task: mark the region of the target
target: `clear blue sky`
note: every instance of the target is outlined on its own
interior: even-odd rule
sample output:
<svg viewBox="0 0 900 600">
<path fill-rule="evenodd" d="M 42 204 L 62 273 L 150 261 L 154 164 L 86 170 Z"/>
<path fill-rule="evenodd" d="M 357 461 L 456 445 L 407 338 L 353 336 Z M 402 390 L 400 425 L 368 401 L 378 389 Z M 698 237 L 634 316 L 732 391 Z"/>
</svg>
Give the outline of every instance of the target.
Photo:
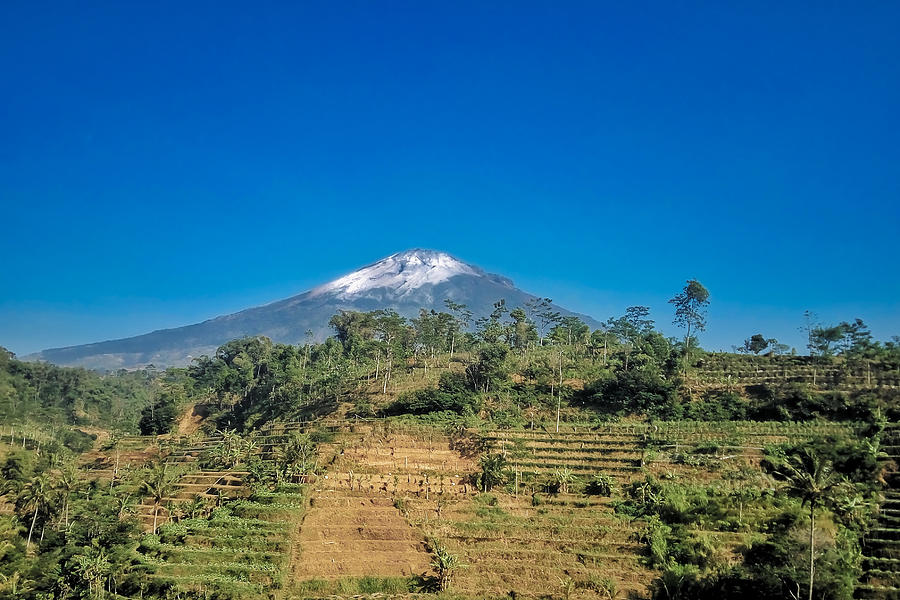
<svg viewBox="0 0 900 600">
<path fill-rule="evenodd" d="M 881 340 L 900 333 L 899 221 L 900 217 L 900 3 L 892 2 L 657 2 L 413 2 L 233 3 L 5 2 L 0 10 L 0 232 L 0 344 L 20 353 L 178 326 L 297 293 L 390 253 L 415 246 L 441 249 L 514 279 L 520 287 L 601 319 L 644 303 L 672 334 L 669 299 L 690 278 L 698 278 L 712 293 L 705 347 L 726 348 L 759 331 L 798 345 L 803 310 L 813 309 L 827 322 L 863 317 Z"/>
</svg>

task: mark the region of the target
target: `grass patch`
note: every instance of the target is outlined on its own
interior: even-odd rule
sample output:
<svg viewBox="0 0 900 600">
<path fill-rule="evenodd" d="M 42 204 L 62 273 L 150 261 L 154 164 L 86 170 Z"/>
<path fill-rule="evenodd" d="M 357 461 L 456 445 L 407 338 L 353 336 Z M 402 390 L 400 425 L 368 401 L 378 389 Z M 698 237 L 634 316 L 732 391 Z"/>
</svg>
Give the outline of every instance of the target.
<svg viewBox="0 0 900 600">
<path fill-rule="evenodd" d="M 295 593 L 299 594 L 301 598 L 311 595 L 351 595 L 374 594 L 403 594 L 416 591 L 417 587 L 417 579 L 410 577 L 378 577 L 367 576 L 363 577 L 351 577 L 334 580 L 314 579 L 296 583 Z"/>
</svg>

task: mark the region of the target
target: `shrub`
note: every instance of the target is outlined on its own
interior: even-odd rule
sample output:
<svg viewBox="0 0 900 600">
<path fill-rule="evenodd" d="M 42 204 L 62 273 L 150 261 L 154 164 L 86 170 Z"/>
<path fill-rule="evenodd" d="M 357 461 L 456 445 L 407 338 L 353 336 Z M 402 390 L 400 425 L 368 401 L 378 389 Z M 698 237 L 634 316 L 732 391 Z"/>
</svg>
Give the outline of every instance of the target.
<svg viewBox="0 0 900 600">
<path fill-rule="evenodd" d="M 607 497 L 612 495 L 614 480 L 606 474 L 597 474 L 590 479 L 585 485 L 584 492 L 588 495 Z"/>
<path fill-rule="evenodd" d="M 633 370 L 619 372 L 614 379 L 604 381 L 599 384 L 591 398 L 594 403 L 611 412 L 622 414 L 629 413 L 643 413 L 666 418 L 680 415 L 677 410 L 678 402 L 675 387 L 671 382 L 663 379 L 656 373 L 650 370 L 632 369 Z"/>
<path fill-rule="evenodd" d="M 507 478 L 507 462 L 505 457 L 500 454 L 488 454 L 483 456 L 480 460 L 481 472 L 478 478 L 479 487 L 484 491 L 488 491 L 499 485 L 503 484 Z"/>
<path fill-rule="evenodd" d="M 446 372 L 441 374 L 437 388 L 427 388 L 403 394 L 383 412 L 388 415 L 415 414 L 426 414 L 435 412 L 450 411 L 460 414 L 471 413 L 476 408 L 477 396 L 468 386 L 465 376 L 458 373 Z"/>
<path fill-rule="evenodd" d="M 97 438 L 97 434 L 89 434 L 77 429 L 73 430 L 63 430 L 60 436 L 60 440 L 63 445 L 70 450 L 76 453 L 82 453 L 90 450 L 93 446 L 94 442 Z"/>
</svg>

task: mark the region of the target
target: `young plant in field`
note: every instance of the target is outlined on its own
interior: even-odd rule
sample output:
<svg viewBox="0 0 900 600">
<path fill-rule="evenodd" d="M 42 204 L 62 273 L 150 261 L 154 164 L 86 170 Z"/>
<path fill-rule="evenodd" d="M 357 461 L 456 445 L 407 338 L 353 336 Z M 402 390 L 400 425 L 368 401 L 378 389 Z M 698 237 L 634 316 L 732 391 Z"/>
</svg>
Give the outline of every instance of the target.
<svg viewBox="0 0 900 600">
<path fill-rule="evenodd" d="M 451 553 L 439 542 L 434 539 L 431 543 L 432 550 L 434 554 L 431 565 L 437 575 L 439 591 L 444 591 L 448 590 L 452 582 L 452 578 L 455 571 L 464 566 L 457 555 Z"/>
<path fill-rule="evenodd" d="M 559 584 L 562 590 L 564 600 L 570 600 L 571 595 L 575 588 L 575 581 L 570 577 L 568 576 L 564 578 L 558 577 Z"/>
<path fill-rule="evenodd" d="M 553 480 L 553 485 L 558 489 L 560 493 L 567 494 L 569 491 L 570 487 L 577 479 L 572 470 L 564 467 L 563 468 L 559 468 L 554 471 Z"/>
<path fill-rule="evenodd" d="M 482 456 L 480 461 L 481 471 L 481 483 L 482 491 L 486 492 L 503 483 L 506 478 L 506 472 L 507 462 L 505 457 L 500 454 L 488 454 Z"/>
</svg>

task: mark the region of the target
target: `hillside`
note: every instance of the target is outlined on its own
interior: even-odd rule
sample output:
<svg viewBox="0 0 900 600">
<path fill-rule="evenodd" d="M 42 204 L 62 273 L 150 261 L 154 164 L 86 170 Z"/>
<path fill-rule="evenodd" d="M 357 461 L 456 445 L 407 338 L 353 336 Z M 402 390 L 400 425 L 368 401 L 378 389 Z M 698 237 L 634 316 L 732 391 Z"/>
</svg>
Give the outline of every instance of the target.
<svg viewBox="0 0 900 600">
<path fill-rule="evenodd" d="M 233 339 L 190 367 L 99 375 L 78 369 L 20 362 L 7 353 L 0 367 L 4 428 L 0 429 L 0 470 L 5 478 L 0 513 L 0 598 L 43 598 L 102 589 L 112 598 L 293 600 L 320 598 L 504 598 L 696 600 L 806 597 L 811 553 L 813 597 L 890 599 L 900 594 L 897 560 L 900 436 L 900 347 L 861 336 L 839 340 L 838 354 L 764 356 L 708 353 L 662 336 L 636 306 L 597 331 L 578 320 L 554 316 L 546 326 L 502 305 L 466 333 L 452 314 L 424 311 L 411 320 L 384 311 L 342 312 L 333 320 L 335 335 L 321 343 L 291 346 L 260 337 Z M 104 413 L 119 406 L 123 420 Z"/>
<path fill-rule="evenodd" d="M 803 577 L 803 509 L 776 471 L 803 445 L 821 448 L 826 438 L 842 477 L 846 477 L 860 505 L 850 511 L 820 509 L 818 589 L 834 598 L 890 598 L 896 591 L 893 508 L 898 492 L 875 482 L 885 468 L 873 462 L 863 468 L 836 461 L 861 461 L 867 450 L 854 439 L 859 430 L 850 424 L 755 422 L 712 423 L 670 422 L 660 427 L 632 421 L 599 425 L 569 422 L 556 431 L 552 425 L 534 428 L 446 427 L 401 420 L 349 420 L 283 423 L 241 436 L 228 431 L 168 439 L 132 437 L 114 439 L 81 456 L 72 495 L 73 513 L 90 529 L 110 517 L 83 511 L 121 498 L 137 550 L 125 552 L 131 564 L 116 582 L 121 597 L 158 597 L 295 600 L 321 598 L 434 597 L 443 586 L 453 598 L 672 598 L 666 587 L 679 580 L 679 598 L 779 598 L 780 577 Z M 891 425 L 877 436 L 894 457 L 897 426 Z M 21 565 L 22 551 L 13 542 L 4 550 L 6 566 Z M 49 524 L 73 538 L 81 526 L 63 526 L 61 511 Z M 28 437 L 26 447 L 35 452 L 49 439 Z M 51 537 L 40 552 L 52 553 L 57 537 Z M 26 584 L 36 575 L 26 570 L 22 579 Z M 854 559 L 847 543 L 862 553 Z M 161 489 L 157 501 L 147 489 Z"/>
</svg>

